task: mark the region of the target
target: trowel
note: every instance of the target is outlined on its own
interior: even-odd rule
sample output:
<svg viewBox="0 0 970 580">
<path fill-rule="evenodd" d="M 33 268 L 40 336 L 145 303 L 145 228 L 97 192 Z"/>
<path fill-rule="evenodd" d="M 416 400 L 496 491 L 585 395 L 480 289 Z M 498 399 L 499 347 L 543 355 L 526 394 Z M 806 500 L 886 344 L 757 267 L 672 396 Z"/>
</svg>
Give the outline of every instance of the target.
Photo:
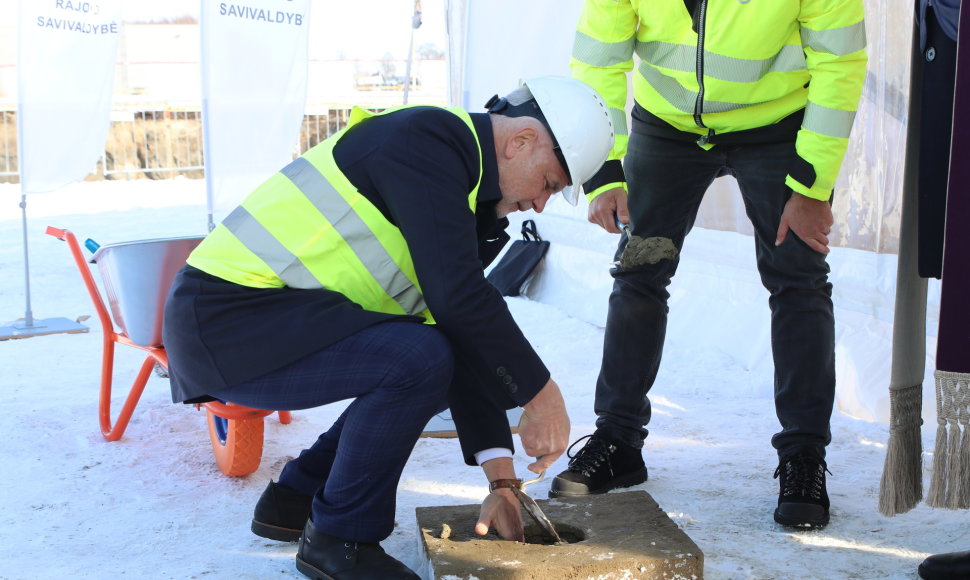
<svg viewBox="0 0 970 580">
<path fill-rule="evenodd" d="M 519 487 L 511 487 L 513 494 L 517 497 L 527 513 L 536 523 L 541 528 L 558 544 L 563 543 L 553 524 L 543 512 L 534 499 L 525 493 L 525 487 L 533 483 L 539 482 L 544 478 L 545 469 L 536 478 L 522 482 Z"/>
</svg>

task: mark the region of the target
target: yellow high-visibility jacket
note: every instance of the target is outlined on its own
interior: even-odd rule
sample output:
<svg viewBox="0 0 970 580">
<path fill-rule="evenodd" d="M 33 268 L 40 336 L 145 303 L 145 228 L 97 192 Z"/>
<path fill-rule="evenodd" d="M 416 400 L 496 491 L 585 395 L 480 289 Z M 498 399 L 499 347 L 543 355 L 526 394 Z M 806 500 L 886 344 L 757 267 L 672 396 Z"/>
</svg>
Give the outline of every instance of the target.
<svg viewBox="0 0 970 580">
<path fill-rule="evenodd" d="M 376 312 L 422 316 L 428 324 L 435 321 L 425 302 L 406 241 L 400 230 L 353 186 L 333 160 L 333 147 L 348 129 L 374 114 L 355 107 L 347 127 L 309 150 L 254 190 L 189 256 L 186 263 L 209 274 L 240 285 L 257 288 L 328 289 L 342 294 L 365 309 Z M 466 110 L 448 109 L 463 120 L 474 133 L 472 121 Z M 478 184 L 467 196 L 470 209 L 475 212 L 478 190 Z M 396 107 L 379 114 L 388 114 L 404 107 Z"/>
<path fill-rule="evenodd" d="M 709 139 L 717 134 L 769 126 L 804 108 L 804 117 L 796 139 L 796 149 L 802 161 L 794 165 L 785 183 L 799 193 L 821 200 L 829 199 L 843 160 L 865 76 L 867 61 L 863 1 L 855 0 L 586 0 L 577 28 L 571 63 L 572 75 L 598 90 L 612 111 L 617 135 L 609 160 L 619 160 L 625 155 L 628 140 L 627 117 L 627 74 L 634 69 L 634 53 L 640 59 L 632 82 L 635 102 L 676 129 L 697 134 L 699 146 L 710 148 Z M 623 183 L 599 183 L 589 199 Z M 687 4 L 695 6 L 692 15 Z"/>
</svg>

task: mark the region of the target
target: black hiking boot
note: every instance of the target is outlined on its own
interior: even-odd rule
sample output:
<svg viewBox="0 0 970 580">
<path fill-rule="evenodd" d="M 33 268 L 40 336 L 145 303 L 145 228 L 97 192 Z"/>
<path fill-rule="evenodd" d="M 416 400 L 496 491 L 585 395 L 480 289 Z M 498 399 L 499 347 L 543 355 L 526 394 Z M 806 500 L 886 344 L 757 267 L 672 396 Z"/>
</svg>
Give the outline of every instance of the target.
<svg viewBox="0 0 970 580">
<path fill-rule="evenodd" d="M 785 526 L 803 529 L 820 529 L 828 524 L 830 504 L 826 488 L 826 477 L 827 467 L 825 461 L 817 451 L 810 449 L 803 449 L 793 453 L 782 456 L 778 467 L 774 473 L 774 478 L 779 478 L 780 488 L 778 505 L 774 513 L 774 521 Z"/>
<path fill-rule="evenodd" d="M 389 555 L 376 543 L 360 543 L 346 540 L 317 531 L 312 522 L 308 520 L 296 556 L 296 568 L 303 574 L 315 580 L 421 580 L 419 576 L 399 561 Z"/>
<path fill-rule="evenodd" d="M 271 480 L 259 499 L 255 507 L 251 527 L 252 533 L 265 538 L 285 542 L 295 542 L 299 540 L 309 517 L 313 497 L 283 486 Z"/>
<path fill-rule="evenodd" d="M 611 443 L 594 434 L 579 439 L 570 446 L 567 455 L 570 459 L 567 469 L 554 478 L 548 494 L 550 498 L 563 497 L 572 497 L 605 493 L 616 488 L 633 486 L 647 481 L 648 475 L 640 449 L 618 443 Z M 572 447 L 587 438 L 586 444 L 574 455 L 571 454 Z"/>
</svg>

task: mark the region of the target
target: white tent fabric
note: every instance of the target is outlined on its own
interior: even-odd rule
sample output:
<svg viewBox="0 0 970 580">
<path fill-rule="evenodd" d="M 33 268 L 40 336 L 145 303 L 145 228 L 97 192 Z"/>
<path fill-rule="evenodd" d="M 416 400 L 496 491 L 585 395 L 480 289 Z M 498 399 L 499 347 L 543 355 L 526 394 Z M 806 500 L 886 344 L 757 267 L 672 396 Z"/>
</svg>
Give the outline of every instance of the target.
<svg viewBox="0 0 970 580">
<path fill-rule="evenodd" d="M 309 0 L 292 0 L 284 4 L 273 0 L 251 0 L 244 5 L 202 0 L 201 24 L 204 150 L 210 225 L 217 223 L 253 189 L 291 160 L 301 125 L 306 101 Z"/>
<path fill-rule="evenodd" d="M 90 173 L 103 152 L 109 124 L 118 40 L 121 26 L 121 0 L 101 0 L 97 3 L 21 0 L 19 8 L 18 43 L 18 140 L 20 181 L 23 193 L 36 193 L 52 191 L 82 179 Z"/>
<path fill-rule="evenodd" d="M 909 73 L 909 52 L 912 17 L 910 10 L 900 10 L 888 0 L 865 0 L 870 64 L 868 76 L 846 159 L 833 199 L 836 222 L 832 237 L 833 245 L 879 252 L 897 252 L 906 107 Z M 523 77 L 539 74 L 569 74 L 569 58 L 582 0 L 534 0 L 528 3 L 512 0 L 448 0 L 449 26 L 449 52 L 452 56 L 450 104 L 476 111 L 492 94 L 508 92 Z M 717 179 L 706 197 L 696 223 L 698 227 L 751 234 L 751 230 L 733 177 Z"/>
</svg>

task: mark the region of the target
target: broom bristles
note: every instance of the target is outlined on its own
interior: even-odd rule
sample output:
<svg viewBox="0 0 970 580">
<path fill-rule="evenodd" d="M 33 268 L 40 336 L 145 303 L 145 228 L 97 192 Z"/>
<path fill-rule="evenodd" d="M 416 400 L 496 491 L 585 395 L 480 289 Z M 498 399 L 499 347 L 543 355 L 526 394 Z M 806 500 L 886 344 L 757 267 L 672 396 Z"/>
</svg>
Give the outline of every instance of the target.
<svg viewBox="0 0 970 580">
<path fill-rule="evenodd" d="M 889 439 L 882 477 L 880 483 L 879 510 L 883 515 L 892 516 L 909 511 L 918 504 L 922 497 L 922 449 L 921 430 L 922 384 L 890 390 L 891 421 Z"/>
</svg>

